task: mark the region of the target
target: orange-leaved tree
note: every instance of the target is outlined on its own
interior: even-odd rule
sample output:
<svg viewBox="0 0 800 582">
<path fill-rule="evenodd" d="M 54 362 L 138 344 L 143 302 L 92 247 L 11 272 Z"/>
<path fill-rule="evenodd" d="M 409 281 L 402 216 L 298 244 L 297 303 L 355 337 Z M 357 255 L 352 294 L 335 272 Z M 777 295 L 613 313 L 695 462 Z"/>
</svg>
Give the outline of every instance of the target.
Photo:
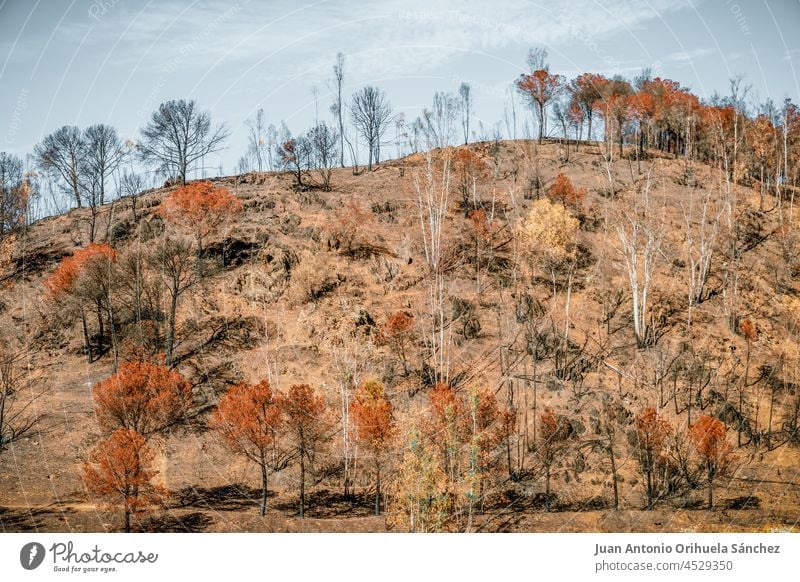
<svg viewBox="0 0 800 582">
<path fill-rule="evenodd" d="M 124 512 L 124 532 L 131 532 L 131 516 L 142 512 L 155 502 L 167 496 L 168 492 L 162 487 L 153 482 L 157 472 L 152 467 L 154 456 L 143 437 L 135 431 L 123 428 L 115 431 L 106 439 L 97 444 L 90 453 L 88 460 L 83 467 L 84 482 L 89 492 L 101 498 L 111 507 L 122 505 Z"/>
<path fill-rule="evenodd" d="M 580 207 L 585 197 L 586 193 L 585 189 L 575 187 L 569 178 L 563 173 L 559 173 L 547 189 L 545 194 L 552 200 L 560 203 L 566 208 L 567 206 Z"/>
<path fill-rule="evenodd" d="M 172 426 L 184 418 L 193 402 L 191 385 L 177 372 L 163 366 L 144 361 L 130 361 L 122 364 L 117 373 L 95 385 L 93 395 L 95 412 L 102 429 L 110 431 L 120 428 L 133 430 L 147 438 Z"/>
<path fill-rule="evenodd" d="M 638 460 L 640 469 L 645 478 L 647 503 L 647 510 L 651 509 L 653 505 L 657 488 L 656 479 L 656 470 L 662 462 L 666 449 L 666 443 L 672 432 L 672 426 L 658 414 L 654 408 L 649 407 L 640 411 L 636 416 L 634 437 L 631 442 Z"/>
<path fill-rule="evenodd" d="M 282 395 L 278 392 L 273 392 L 268 382 L 264 380 L 255 384 L 239 384 L 230 388 L 221 399 L 215 412 L 211 418 L 211 426 L 220 433 L 226 444 L 233 452 L 243 455 L 261 468 L 262 492 L 260 507 L 260 516 L 265 516 L 268 492 L 268 476 L 270 470 L 277 471 L 283 469 L 288 463 L 289 457 L 279 446 L 279 437 L 284 427 L 282 403 Z"/>
<path fill-rule="evenodd" d="M 408 345 L 412 343 L 414 339 L 414 320 L 413 316 L 407 313 L 399 311 L 391 314 L 379 331 L 377 339 L 378 343 L 388 345 L 394 352 L 400 356 L 405 376 L 409 374 L 407 353 Z"/>
<path fill-rule="evenodd" d="M 466 531 L 471 531 L 474 509 L 477 504 L 483 512 L 487 479 L 499 469 L 499 447 L 504 444 L 508 462 L 509 474 L 511 474 L 510 445 L 510 430 L 516 419 L 514 410 L 501 411 L 494 393 L 486 389 L 471 389 L 468 395 L 465 421 L 469 435 L 467 481 L 468 518 Z"/>
<path fill-rule="evenodd" d="M 350 412 L 356 433 L 357 441 L 365 447 L 373 460 L 376 478 L 375 505 L 375 516 L 380 515 L 381 505 L 381 473 L 385 459 L 390 451 L 393 442 L 396 436 L 396 428 L 392 413 L 393 408 L 391 402 L 386 398 L 383 386 L 377 381 L 365 381 L 356 392 L 355 398 L 350 404 Z"/>
<path fill-rule="evenodd" d="M 302 519 L 305 514 L 305 491 L 307 462 L 313 464 L 316 455 L 328 438 L 330 424 L 326 416 L 326 407 L 324 399 L 316 394 L 312 387 L 306 384 L 296 384 L 291 386 L 286 397 L 283 401 L 283 406 L 286 416 L 287 435 L 291 444 L 291 450 L 293 457 L 298 458 L 300 466 L 300 479 L 299 514 Z"/>
<path fill-rule="evenodd" d="M 442 468 L 447 478 L 447 491 L 452 493 L 458 482 L 460 474 L 461 450 L 464 443 L 466 429 L 463 416 L 464 406 L 454 390 L 450 385 L 440 382 L 429 393 L 431 420 L 428 426 L 430 437 L 440 451 Z"/>
<path fill-rule="evenodd" d="M 516 86 L 520 93 L 535 106 L 539 124 L 539 131 L 538 140 L 540 144 L 543 140 L 544 132 L 544 128 L 546 120 L 545 110 L 548 102 L 558 95 L 563 88 L 564 84 L 564 79 L 561 75 L 551 74 L 547 68 L 534 70 L 531 74 L 523 74 L 516 82 Z"/>
<path fill-rule="evenodd" d="M 104 318 L 107 317 L 111 329 L 112 345 L 116 354 L 116 340 L 114 311 L 111 300 L 111 290 L 114 279 L 113 267 L 117 257 L 116 251 L 107 244 L 91 243 L 86 247 L 77 251 L 72 255 L 64 258 L 54 271 L 44 282 L 50 299 L 58 305 L 62 312 L 74 316 L 76 312 L 80 314 L 82 327 L 85 353 L 89 362 L 93 362 L 93 352 L 90 337 L 86 306 L 91 305 L 96 309 L 98 328 L 98 334 L 102 340 L 105 333 Z"/>
<path fill-rule="evenodd" d="M 539 416 L 539 439 L 537 451 L 545 473 L 545 506 L 548 513 L 551 508 L 551 477 L 553 468 L 565 451 L 573 434 L 573 429 L 571 424 L 564 416 L 558 415 L 550 408 L 546 408 Z"/>
<path fill-rule="evenodd" d="M 215 185 L 208 181 L 192 182 L 179 188 L 166 197 L 161 206 L 161 214 L 171 222 L 189 229 L 193 232 L 197 242 L 200 256 L 203 252 L 203 241 L 223 224 L 234 217 L 242 211 L 242 202 L 226 188 Z"/>
<path fill-rule="evenodd" d="M 723 422 L 711 416 L 703 415 L 689 427 L 689 436 L 701 458 L 707 473 L 708 511 L 713 510 L 713 482 L 716 477 L 724 474 L 730 466 L 732 459 L 732 448 L 727 439 L 727 428 Z"/>
</svg>

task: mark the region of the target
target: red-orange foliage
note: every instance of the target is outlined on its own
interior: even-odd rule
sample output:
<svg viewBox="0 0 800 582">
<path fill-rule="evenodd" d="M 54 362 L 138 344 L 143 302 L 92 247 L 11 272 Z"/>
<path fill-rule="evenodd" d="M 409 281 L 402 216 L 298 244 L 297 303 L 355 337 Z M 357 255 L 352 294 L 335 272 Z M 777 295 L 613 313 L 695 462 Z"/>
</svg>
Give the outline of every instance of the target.
<svg viewBox="0 0 800 582">
<path fill-rule="evenodd" d="M 745 319 L 740 322 L 739 326 L 739 330 L 742 335 L 749 341 L 755 341 L 758 337 L 758 330 L 756 326 L 751 319 Z"/>
<path fill-rule="evenodd" d="M 355 398 L 350 405 L 350 412 L 356 432 L 357 440 L 377 455 L 381 454 L 387 450 L 396 434 L 396 428 L 392 416 L 392 403 L 384 396 L 384 387 L 377 381 L 367 381 L 362 384 L 356 392 Z"/>
<path fill-rule="evenodd" d="M 168 491 L 152 482 L 157 473 L 152 467 L 154 456 L 141 435 L 132 430 L 121 428 L 115 431 L 105 440 L 99 443 L 91 452 L 88 460 L 83 467 L 84 482 L 88 490 L 93 494 L 101 498 L 111 507 L 123 506 L 124 514 L 124 530 L 129 533 L 131 516 L 143 511 L 154 502 L 166 496 Z"/>
<path fill-rule="evenodd" d="M 708 488 L 708 510 L 713 509 L 713 482 L 715 477 L 724 473 L 732 460 L 732 447 L 727 440 L 727 428 L 720 420 L 707 415 L 703 415 L 689 427 L 689 436 L 702 459 L 707 470 Z"/>
<path fill-rule="evenodd" d="M 160 213 L 168 220 L 176 224 L 185 226 L 193 230 L 201 253 L 203 240 L 226 221 L 242 212 L 242 202 L 226 188 L 215 185 L 208 181 L 192 182 L 179 188 L 168 196 L 162 203 Z"/>
<path fill-rule="evenodd" d="M 372 456 L 375 467 L 376 478 L 375 515 L 380 515 L 381 473 L 384 457 L 390 449 L 396 434 L 396 429 L 392 414 L 392 403 L 385 397 L 383 387 L 380 383 L 373 381 L 367 381 L 360 386 L 356 393 L 355 398 L 350 405 L 350 414 L 355 428 L 357 440 L 366 447 Z"/>
<path fill-rule="evenodd" d="M 568 205 L 576 207 L 580 206 L 586 194 L 586 190 L 581 188 L 576 188 L 564 173 L 559 173 L 551 184 L 547 189 L 546 194 L 553 201 L 561 202 L 564 207 Z"/>
<path fill-rule="evenodd" d="M 64 258 L 56 269 L 44 282 L 49 298 L 59 303 L 59 308 L 66 308 L 65 313 L 72 316 L 81 315 L 84 347 L 89 363 L 93 357 L 86 315 L 88 305 L 97 310 L 98 334 L 102 337 L 104 333 L 104 323 L 103 310 L 107 313 L 109 322 L 113 324 L 112 308 L 110 297 L 110 289 L 114 278 L 113 265 L 117 258 L 117 252 L 107 244 L 90 243 L 90 245 L 77 251 L 71 256 Z M 115 336 L 112 332 L 112 346 L 116 352 Z"/>
<path fill-rule="evenodd" d="M 123 362 L 116 374 L 98 383 L 93 390 L 95 412 L 102 429 L 109 431 L 119 428 L 128 428 L 148 437 L 173 425 L 184 417 L 192 402 L 192 392 L 190 384 L 178 373 L 163 366 L 144 361 Z"/>
<path fill-rule="evenodd" d="M 455 170 L 460 174 L 464 174 L 468 176 L 474 176 L 478 178 L 486 176 L 490 169 L 483 156 L 468 147 L 460 147 L 453 153 L 452 163 Z"/>
<path fill-rule="evenodd" d="M 278 438 L 283 426 L 282 398 L 280 393 L 273 393 L 268 382 L 264 380 L 256 384 L 241 384 L 231 387 L 222 398 L 210 421 L 211 426 L 220 433 L 230 449 L 245 456 L 260 467 L 262 476 L 262 499 L 260 507 L 261 517 L 265 514 L 268 491 L 268 469 L 279 470 L 287 463 L 286 456 L 278 449 Z"/>
<path fill-rule="evenodd" d="M 590 141 L 592 138 L 592 123 L 594 114 L 598 106 L 598 101 L 600 97 L 600 88 L 607 79 L 601 75 L 589 73 L 584 73 L 575 78 L 572 84 L 571 89 L 573 103 L 582 111 L 583 116 L 579 116 L 575 113 L 571 114 L 573 118 L 585 117 L 588 122 L 588 131 L 587 136 Z"/>
<path fill-rule="evenodd" d="M 534 71 L 530 74 L 523 74 L 516 82 L 516 86 L 521 93 L 532 102 L 536 104 L 539 121 L 539 142 L 543 140 L 544 118 L 545 120 L 544 110 L 547 103 L 561 91 L 564 83 L 564 78 L 556 74 L 551 74 L 547 68 Z"/>
<path fill-rule="evenodd" d="M 400 355 L 405 375 L 408 375 L 407 352 L 407 344 L 413 341 L 414 333 L 414 318 L 410 315 L 404 312 L 394 312 L 388 319 L 378 332 L 377 340 L 379 344 L 384 344 L 388 345 Z"/>
<path fill-rule="evenodd" d="M 545 471 L 545 500 L 546 510 L 550 511 L 551 503 L 550 484 L 552 468 L 565 449 L 572 435 L 572 426 L 566 418 L 556 414 L 551 408 L 545 408 L 539 418 L 539 441 L 537 450 Z"/>
<path fill-rule="evenodd" d="M 487 242 L 492 238 L 492 229 L 487 215 L 484 209 L 480 208 L 481 209 L 474 210 L 469 213 L 469 218 L 472 225 L 473 232 L 478 239 Z"/>
<path fill-rule="evenodd" d="M 305 483 L 306 461 L 312 462 L 315 455 L 322 443 L 326 440 L 329 423 L 325 416 L 326 410 L 324 399 L 316 394 L 308 384 L 296 384 L 291 386 L 287 395 L 283 402 L 286 419 L 287 433 L 292 442 L 293 450 L 300 463 L 300 518 L 304 517 L 305 505 Z"/>
<path fill-rule="evenodd" d="M 74 294 L 78 289 L 80 276 L 88 271 L 91 266 L 106 267 L 117 258 L 117 253 L 113 248 L 106 244 L 91 243 L 85 248 L 78 250 L 71 256 L 64 258 L 52 274 L 45 280 L 44 284 L 52 298 L 57 298 L 67 294 Z"/>
<path fill-rule="evenodd" d="M 635 421 L 635 431 L 636 439 L 634 443 L 641 470 L 645 477 L 646 483 L 647 509 L 651 508 L 655 497 L 656 487 L 654 480 L 654 472 L 662 458 L 667 440 L 672 433 L 672 427 L 667 421 L 660 417 L 654 408 L 650 407 L 642 410 L 637 414 Z"/>
<path fill-rule="evenodd" d="M 453 388 L 447 384 L 440 382 L 430 392 L 429 398 L 434 417 L 437 423 L 441 425 L 446 425 L 452 422 L 457 418 L 461 411 L 462 406 Z"/>
<path fill-rule="evenodd" d="M 442 468 L 448 480 L 448 485 L 456 482 L 459 471 L 459 457 L 458 452 L 464 441 L 466 427 L 462 417 L 463 406 L 454 389 L 447 384 L 440 382 L 430 391 L 429 396 L 431 418 L 426 428 L 430 440 L 438 450 L 441 458 Z"/>
<path fill-rule="evenodd" d="M 477 460 L 476 468 L 480 478 L 480 496 L 483 497 L 483 484 L 486 476 L 499 465 L 498 460 L 497 450 L 500 445 L 505 445 L 507 454 L 509 475 L 513 474 L 510 459 L 510 438 L 514 428 L 516 419 L 516 414 L 514 410 L 500 410 L 495 394 L 488 390 L 482 389 L 473 392 L 470 396 L 470 415 L 466 420 L 469 425 L 469 429 L 472 434 L 473 443 L 476 448 Z"/>
<path fill-rule="evenodd" d="M 713 462 L 717 462 L 725 457 L 730 451 L 730 447 L 726 441 L 727 428 L 721 421 L 713 417 L 707 415 L 703 415 L 694 423 L 689 428 L 689 435 L 694 443 L 698 453 L 705 459 Z"/>
</svg>

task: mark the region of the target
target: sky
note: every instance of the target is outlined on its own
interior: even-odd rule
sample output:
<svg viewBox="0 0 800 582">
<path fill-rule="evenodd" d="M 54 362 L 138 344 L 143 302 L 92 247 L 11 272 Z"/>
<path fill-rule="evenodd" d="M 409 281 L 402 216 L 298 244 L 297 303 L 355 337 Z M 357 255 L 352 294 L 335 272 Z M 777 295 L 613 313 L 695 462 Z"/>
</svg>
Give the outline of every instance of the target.
<svg viewBox="0 0 800 582">
<path fill-rule="evenodd" d="M 284 121 L 295 134 L 308 129 L 316 119 L 330 120 L 332 69 L 338 52 L 345 54 L 345 96 L 370 83 L 385 90 L 394 110 L 412 119 L 429 105 L 436 90 L 456 93 L 462 80 L 472 85 L 475 129 L 481 121 L 487 128 L 501 120 L 508 105 L 510 84 L 526 69 L 526 54 L 531 47 L 546 47 L 551 70 L 570 78 L 585 71 L 632 77 L 648 66 L 655 75 L 676 80 L 703 98 L 727 93 L 730 77 L 743 74 L 752 102 L 800 98 L 800 0 L 539 0 L 384 0 L 377 2 L 334 0 L 184 0 L 0 0 L 0 150 L 24 156 L 48 133 L 63 125 L 113 124 L 124 138 L 135 139 L 151 113 L 162 101 L 190 97 L 232 132 L 226 148 L 205 163 L 230 174 L 247 145 L 247 121 L 261 107 L 269 124 Z M 519 123 L 532 113 L 517 103 Z"/>
</svg>

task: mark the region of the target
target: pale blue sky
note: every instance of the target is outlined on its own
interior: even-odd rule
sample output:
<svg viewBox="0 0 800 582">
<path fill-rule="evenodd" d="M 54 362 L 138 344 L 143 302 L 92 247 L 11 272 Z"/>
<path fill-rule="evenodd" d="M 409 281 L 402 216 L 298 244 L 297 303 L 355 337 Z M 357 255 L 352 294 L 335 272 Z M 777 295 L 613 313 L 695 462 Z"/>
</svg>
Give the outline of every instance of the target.
<svg viewBox="0 0 800 582">
<path fill-rule="evenodd" d="M 334 0 L 145 1 L 135 0 L 0 0 L 0 149 L 23 155 L 45 134 L 64 124 L 111 123 L 126 137 L 135 138 L 150 112 L 164 99 L 193 98 L 233 131 L 228 148 L 207 165 L 223 164 L 228 174 L 246 146 L 244 120 L 263 106 L 268 121 L 277 124 L 284 119 L 295 133 L 312 124 L 316 109 L 311 87 L 317 86 L 320 117 L 329 118 L 330 95 L 327 86 L 337 51 L 345 53 L 347 94 L 366 84 L 377 84 L 386 91 L 394 108 L 412 118 L 430 103 L 434 91 L 456 91 L 461 80 L 473 84 L 476 117 L 489 126 L 502 118 L 509 86 L 525 66 L 526 53 L 531 46 L 547 46 L 552 70 L 569 77 L 587 71 L 632 76 L 648 65 L 655 74 L 679 81 L 702 97 L 727 90 L 729 76 L 744 73 L 755 97 L 798 100 L 800 85 L 796 63 L 800 65 L 800 1 L 684 0 L 584 0 L 552 1 L 386 0 L 371 3 Z"/>
</svg>

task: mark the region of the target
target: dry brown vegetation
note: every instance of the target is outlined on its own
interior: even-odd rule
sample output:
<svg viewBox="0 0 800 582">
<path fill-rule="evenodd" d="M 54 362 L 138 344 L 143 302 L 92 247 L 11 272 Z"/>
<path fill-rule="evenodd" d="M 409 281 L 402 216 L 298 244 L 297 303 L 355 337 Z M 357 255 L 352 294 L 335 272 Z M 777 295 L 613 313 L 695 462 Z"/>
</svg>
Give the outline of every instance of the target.
<svg viewBox="0 0 800 582">
<path fill-rule="evenodd" d="M 136 531 L 752 531 L 796 529 L 799 517 L 800 291 L 797 280 L 797 219 L 789 187 L 767 205 L 759 187 L 729 181 L 724 171 L 693 161 L 631 147 L 621 159 L 607 156 L 602 144 L 581 144 L 564 162 L 563 145 L 517 141 L 481 143 L 380 163 L 372 173 L 333 169 L 329 191 L 297 191 L 291 173 L 256 173 L 215 180 L 239 199 L 244 211 L 202 237 L 202 248 L 163 217 L 158 207 L 176 188 L 165 188 L 138 196 L 135 215 L 128 200 L 40 221 L 4 240 L 0 252 L 0 363 L 9 354 L 32 394 L 38 429 L 0 447 L 0 525 L 4 531 L 97 531 L 121 529 L 123 518 L 87 488 L 82 470 L 108 436 L 99 423 L 91 390 L 131 361 L 173 366 L 192 386 L 192 406 L 146 441 L 153 456 L 148 475 L 171 495 L 145 513 L 124 514 Z M 324 403 L 309 446 L 299 412 L 281 444 L 288 459 L 269 472 L 268 499 L 262 500 L 262 469 L 246 455 L 234 455 L 210 419 L 229 387 L 264 382 L 278 394 L 308 384 Z M 103 232 L 115 255 L 94 272 L 69 279 L 69 301 L 56 302 L 46 284 L 60 264 Z M 688 428 L 711 424 L 716 447 L 725 450 L 725 471 L 705 432 Z M 366 414 L 364 385 L 385 404 Z M 457 177 L 464 150 L 478 173 Z M 393 428 L 382 433 L 367 423 L 372 417 Z M 302 469 L 305 503 L 297 507 Z"/>
</svg>

